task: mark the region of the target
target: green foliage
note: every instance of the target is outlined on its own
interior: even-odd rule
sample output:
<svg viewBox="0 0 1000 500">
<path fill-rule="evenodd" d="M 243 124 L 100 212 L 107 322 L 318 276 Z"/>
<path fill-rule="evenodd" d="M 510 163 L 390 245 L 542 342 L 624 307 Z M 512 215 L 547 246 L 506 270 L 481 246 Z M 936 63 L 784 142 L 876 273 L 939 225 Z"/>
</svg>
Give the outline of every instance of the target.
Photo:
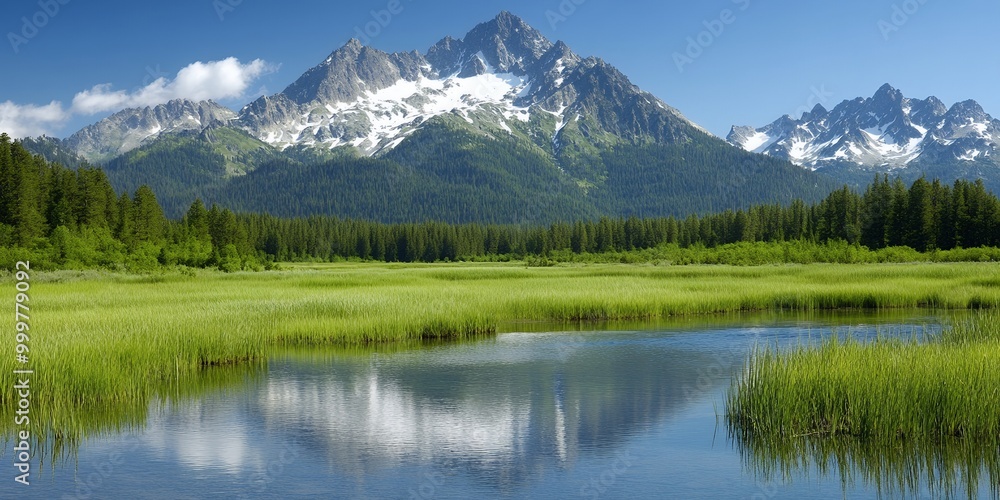
<svg viewBox="0 0 1000 500">
<path fill-rule="evenodd" d="M 956 181 L 952 187 L 919 179 L 910 187 L 881 175 L 862 196 L 845 187 L 812 205 L 798 199 L 787 205 L 773 203 L 701 216 L 640 218 L 642 214 L 664 212 L 673 203 L 709 210 L 711 193 L 696 190 L 694 180 L 673 166 L 696 159 L 696 163 L 743 164 L 732 176 L 748 175 L 746 182 L 770 182 L 762 171 L 781 168 L 764 157 L 720 153 L 702 140 L 668 147 L 618 145 L 615 158 L 627 161 L 599 187 L 589 187 L 590 209 L 574 201 L 582 188 L 546 162 L 538 147 L 513 140 L 484 140 L 473 132 L 438 124 L 416 134 L 412 143 L 381 158 L 341 157 L 315 167 L 293 168 L 276 164 L 255 172 L 286 188 L 268 197 L 291 216 L 317 212 L 377 212 L 382 219 L 401 217 L 400 206 L 409 206 L 409 215 L 432 222 L 391 224 L 317 216 L 290 218 L 240 213 L 195 199 L 179 221 L 168 221 L 153 189 L 147 185 L 117 196 L 104 172 L 86 166 L 74 171 L 48 164 L 3 135 L 0 150 L 0 244 L 31 253 L 42 269 L 99 267 L 150 270 L 162 266 L 216 267 L 230 272 L 265 268 L 268 262 L 367 260 L 391 262 L 430 262 L 463 260 L 553 262 L 649 262 L 754 265 L 781 263 L 836 262 L 995 261 L 1000 239 L 1000 201 L 979 182 Z M 649 188 L 663 183 L 687 186 L 685 197 L 648 204 Z M 571 224 L 557 221 L 547 226 L 530 223 L 541 216 L 588 213 Z M 215 143 L 249 147 L 236 132 L 217 129 Z M 251 189 L 234 202 L 237 208 L 252 206 L 257 193 Z M 634 212 L 627 217 L 593 217 L 598 205 L 605 211 Z M 467 222 L 493 218 L 521 220 L 520 225 Z M 161 149 L 140 149 L 136 154 L 155 157 Z M 618 198 L 637 200 L 630 207 L 614 205 Z M 322 198 L 308 198 L 318 185 L 325 194 Z M 753 199 L 737 197 L 736 205 Z M 432 220 L 468 221 L 459 224 Z M 790 171 L 779 175 L 795 179 Z M 446 194 L 434 194 L 442 185 Z"/>
<path fill-rule="evenodd" d="M 186 134 L 176 135 L 170 134 L 162 137 L 151 144 L 132 151 L 110 161 L 105 166 L 105 170 L 117 191 L 135 192 L 139 187 L 146 185 L 164 199 L 167 213 L 174 217 L 180 216 L 185 208 L 208 187 L 221 183 L 226 177 L 228 159 L 211 144 Z"/>
<path fill-rule="evenodd" d="M 327 152 L 295 148 L 281 153 L 237 130 L 217 126 L 201 133 L 167 135 L 107 163 L 108 174 L 117 189 L 132 192 L 145 183 L 154 189 L 169 217 L 180 217 L 196 197 L 241 212 L 265 213 L 281 217 L 333 216 L 393 223 L 432 221 L 459 223 L 538 224 L 572 220 L 591 220 L 601 215 L 653 217 L 682 216 L 749 207 L 761 203 L 790 203 L 796 196 L 813 203 L 836 187 L 829 179 L 785 162 L 743 151 L 700 133 L 687 134 L 674 145 L 655 145 L 636 137 L 634 144 L 618 138 L 587 118 L 566 123 L 555 142 L 550 134 L 537 134 L 534 129 L 556 130 L 555 117 L 542 114 L 532 118 L 534 125 L 514 123 L 509 133 L 495 130 L 488 134 L 457 116 L 443 116 L 430 120 L 397 147 L 372 158 L 359 156 L 349 149 Z"/>
<path fill-rule="evenodd" d="M 747 372 L 730 388 L 725 415 L 732 434 L 743 444 L 758 449 L 794 447 L 802 451 L 820 444 L 818 439 L 845 438 L 857 443 L 894 448 L 902 445 L 921 447 L 948 443 L 956 439 L 965 440 L 995 451 L 1000 442 L 1000 351 L 1000 324 L 996 310 L 961 320 L 938 337 L 928 341 L 881 338 L 868 342 L 834 337 L 816 347 L 802 346 L 783 351 L 772 348 L 757 349 L 748 363 Z"/>
</svg>

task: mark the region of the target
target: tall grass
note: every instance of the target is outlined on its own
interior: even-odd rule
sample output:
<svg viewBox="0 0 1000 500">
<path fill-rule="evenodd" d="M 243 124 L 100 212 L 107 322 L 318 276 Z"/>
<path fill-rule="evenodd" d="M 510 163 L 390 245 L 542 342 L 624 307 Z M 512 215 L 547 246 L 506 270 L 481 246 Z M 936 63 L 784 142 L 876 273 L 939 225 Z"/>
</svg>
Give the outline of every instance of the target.
<svg viewBox="0 0 1000 500">
<path fill-rule="evenodd" d="M 914 479 L 929 475 L 934 486 L 944 494 L 958 486 L 973 493 L 984 470 L 995 485 L 1000 479 L 1000 316 L 994 311 L 980 312 L 958 322 L 930 341 L 882 339 L 867 343 L 832 338 L 815 348 L 799 347 L 784 351 L 761 347 L 752 354 L 743 377 L 735 382 L 727 395 L 726 416 L 732 438 L 765 470 L 812 463 L 824 465 L 833 457 L 841 464 L 843 478 L 851 475 L 852 464 L 881 488 L 885 482 L 896 491 L 912 492 L 920 490 Z"/>
<path fill-rule="evenodd" d="M 210 367 L 264 360 L 271 349 L 294 346 L 389 344 L 434 339 L 457 339 L 494 334 L 500 325 L 513 320 L 556 321 L 651 319 L 673 316 L 744 311 L 842 309 L 945 308 L 963 309 L 1000 306 L 1000 270 L 993 266 L 977 264 L 898 265 L 829 265 L 753 268 L 602 265 L 529 269 L 510 265 L 434 265 L 342 264 L 294 268 L 283 272 L 226 275 L 207 272 L 142 276 L 77 274 L 65 272 L 36 276 L 31 295 L 32 315 L 33 411 L 57 432 L 74 432 L 84 426 L 79 417 L 84 409 L 111 412 L 110 408 L 132 407 L 136 415 L 152 400 Z M 0 419 L 8 424 L 15 401 L 10 375 L 15 366 L 13 356 L 0 356 Z"/>
<path fill-rule="evenodd" d="M 815 349 L 802 347 L 782 354 L 768 348 L 755 353 L 745 376 L 730 394 L 728 412 L 732 424 L 740 430 L 758 435 L 782 437 L 847 435 L 862 438 L 886 440 L 911 437 L 942 439 L 948 437 L 964 437 L 978 440 L 1000 438 L 1000 346 L 995 341 L 951 345 L 938 342 L 917 346 L 909 341 L 883 340 L 870 344 L 832 339 Z"/>
</svg>

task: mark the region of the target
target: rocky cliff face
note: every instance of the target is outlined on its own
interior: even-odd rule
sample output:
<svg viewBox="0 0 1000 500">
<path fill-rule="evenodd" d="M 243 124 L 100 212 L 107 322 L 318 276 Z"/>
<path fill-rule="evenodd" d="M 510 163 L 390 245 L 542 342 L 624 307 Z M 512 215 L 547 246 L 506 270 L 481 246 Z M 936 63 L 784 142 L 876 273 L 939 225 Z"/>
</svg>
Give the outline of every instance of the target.
<svg viewBox="0 0 1000 500">
<path fill-rule="evenodd" d="M 730 142 L 747 150 L 782 158 L 812 169 L 836 166 L 855 166 L 884 171 L 891 171 L 931 162 L 994 162 L 1000 137 L 1000 121 L 993 119 L 974 101 L 965 101 L 948 108 L 937 98 L 931 97 L 923 100 L 907 98 L 898 90 L 887 84 L 871 98 L 845 101 L 829 112 L 820 106 L 798 119 L 786 116 L 763 128 L 734 127 L 728 138 Z"/>
<path fill-rule="evenodd" d="M 196 102 L 185 100 L 175 100 L 153 107 L 126 109 L 81 130 L 64 141 L 64 145 L 89 162 L 101 162 L 118 156 L 134 149 L 145 143 L 153 140 L 166 133 L 185 131 L 199 131 L 214 123 L 233 121 L 237 116 L 232 110 L 210 101 Z"/>
<path fill-rule="evenodd" d="M 276 96 L 261 98 L 242 110 L 239 122 L 254 135 L 280 148 L 303 145 L 331 149 L 350 145 L 371 156 L 393 148 L 428 121 L 445 115 L 462 119 L 478 130 L 511 134 L 515 128 L 530 136 L 546 136 L 556 145 L 570 122 L 584 123 L 583 138 L 609 135 L 629 141 L 644 140 L 664 142 L 682 141 L 696 127 L 675 110 L 631 83 L 623 74 L 599 59 L 578 57 L 564 42 L 553 43 L 515 15 L 505 12 L 488 22 L 478 25 L 461 40 L 445 37 L 423 54 L 415 52 L 389 54 L 362 45 L 353 39 Z"/>
</svg>

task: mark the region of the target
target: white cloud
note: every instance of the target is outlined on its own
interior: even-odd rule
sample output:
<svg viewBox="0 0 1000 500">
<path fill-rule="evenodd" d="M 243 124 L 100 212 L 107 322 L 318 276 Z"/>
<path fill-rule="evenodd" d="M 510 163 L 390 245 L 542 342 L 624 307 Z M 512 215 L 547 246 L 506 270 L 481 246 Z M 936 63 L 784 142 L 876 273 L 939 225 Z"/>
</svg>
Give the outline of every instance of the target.
<svg viewBox="0 0 1000 500">
<path fill-rule="evenodd" d="M 19 138 L 50 134 L 64 124 L 75 115 L 91 115 L 99 113 L 119 111 L 126 108 L 153 106 L 166 103 L 173 99 L 216 100 L 244 98 L 251 85 L 261 76 L 277 70 L 276 66 L 259 59 L 244 64 L 232 57 L 220 61 L 196 62 L 180 70 L 174 79 L 159 78 L 148 85 L 135 91 L 113 90 L 112 84 L 101 84 L 76 94 L 69 109 L 63 109 L 63 104 L 55 100 L 46 106 L 20 105 L 9 101 L 0 103 L 0 132 L 7 132 L 11 137 Z"/>
<path fill-rule="evenodd" d="M 0 103 L 0 132 L 4 132 L 14 138 L 21 138 L 42 135 L 47 133 L 54 127 L 60 126 L 70 118 L 70 113 L 62 109 L 62 104 L 56 101 L 44 106 L 26 105 L 18 105 L 10 101 Z"/>
<path fill-rule="evenodd" d="M 259 59 L 243 65 L 237 58 L 229 58 L 224 60 L 205 63 L 197 62 L 182 69 L 172 81 L 162 77 L 143 88 L 131 93 L 124 91 L 113 91 L 109 84 L 98 85 L 89 90 L 78 93 L 73 100 L 72 112 L 82 114 L 92 114 L 119 110 L 124 108 L 153 106 L 165 103 L 173 99 L 183 98 L 198 101 L 213 99 L 217 100 L 243 97 L 249 87 L 257 78 L 276 69 L 276 67 Z"/>
</svg>

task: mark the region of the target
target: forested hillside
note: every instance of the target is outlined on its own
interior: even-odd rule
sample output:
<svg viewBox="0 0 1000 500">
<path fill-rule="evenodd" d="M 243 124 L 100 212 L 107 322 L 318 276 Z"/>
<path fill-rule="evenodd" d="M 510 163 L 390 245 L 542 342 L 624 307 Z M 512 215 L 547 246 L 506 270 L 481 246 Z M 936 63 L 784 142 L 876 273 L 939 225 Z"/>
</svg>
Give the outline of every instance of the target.
<svg viewBox="0 0 1000 500">
<path fill-rule="evenodd" d="M 282 217 L 331 216 L 394 223 L 436 221 L 455 223 L 545 224 L 557 221 L 629 216 L 664 217 L 744 208 L 763 203 L 789 203 L 798 197 L 813 203 L 838 187 L 829 180 L 783 161 L 748 153 L 699 133 L 683 145 L 623 144 L 594 154 L 603 172 L 594 182 L 573 177 L 549 150 L 515 137 L 493 138 L 443 120 L 423 127 L 390 152 L 372 158 L 343 152 L 324 158 L 292 150 L 281 154 L 265 145 L 230 140 L 229 150 L 220 150 L 219 143 L 197 135 L 165 136 L 108 163 L 108 175 L 116 189 L 133 191 L 144 183 L 156 191 L 169 217 L 180 217 L 197 197 L 242 212 L 265 213 Z M 240 169 L 233 170 L 231 157 L 239 159 Z M 257 149 L 239 153 L 242 147 Z"/>
<path fill-rule="evenodd" d="M 397 262 L 544 257 L 555 253 L 598 254 L 660 248 L 711 248 L 734 243 L 791 242 L 813 247 L 834 242 L 874 250 L 904 246 L 921 251 L 1000 246 L 1000 201 L 979 182 L 956 181 L 952 186 L 921 179 L 907 188 L 901 181 L 879 176 L 863 195 L 843 187 L 815 205 L 798 200 L 788 205 L 767 204 L 705 216 L 650 218 L 585 218 L 549 224 L 449 224 L 438 222 L 394 224 L 328 217 L 284 218 L 259 214 L 241 214 L 196 200 L 180 219 L 167 219 L 152 189 L 145 186 L 117 195 L 102 170 L 88 167 L 70 170 L 30 154 L 20 143 L 0 134 L 0 265 L 10 268 L 16 260 L 31 259 L 39 269 L 99 267 L 134 271 L 150 270 L 163 266 L 215 267 L 229 271 L 266 268 L 274 261 L 358 259 Z M 986 252 L 957 257 L 992 258 L 1000 253 Z M 385 160 L 367 160 L 375 170 Z M 810 258 L 823 259 L 821 252 Z"/>
</svg>

